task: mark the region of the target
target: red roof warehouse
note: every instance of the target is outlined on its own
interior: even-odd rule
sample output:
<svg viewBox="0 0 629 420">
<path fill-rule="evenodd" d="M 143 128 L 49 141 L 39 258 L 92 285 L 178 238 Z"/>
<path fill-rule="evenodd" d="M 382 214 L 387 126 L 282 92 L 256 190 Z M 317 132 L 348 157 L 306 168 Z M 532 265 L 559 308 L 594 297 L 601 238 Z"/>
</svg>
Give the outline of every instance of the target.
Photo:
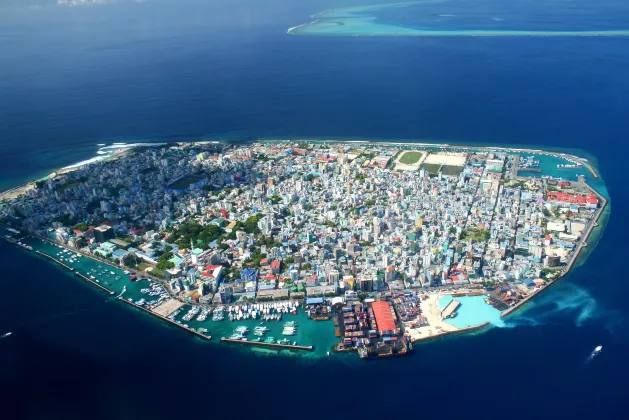
<svg viewBox="0 0 629 420">
<path fill-rule="evenodd" d="M 573 194 L 561 193 L 563 192 L 548 191 L 547 196 L 549 201 L 553 201 L 565 203 L 575 204 L 583 206 L 587 204 L 592 205 L 598 205 L 599 200 L 592 194 L 585 195 Z"/>
<path fill-rule="evenodd" d="M 388 302 L 384 301 L 377 301 L 372 304 L 372 307 L 378 328 L 378 329 L 381 334 L 386 331 L 396 331 L 396 325 Z"/>
</svg>

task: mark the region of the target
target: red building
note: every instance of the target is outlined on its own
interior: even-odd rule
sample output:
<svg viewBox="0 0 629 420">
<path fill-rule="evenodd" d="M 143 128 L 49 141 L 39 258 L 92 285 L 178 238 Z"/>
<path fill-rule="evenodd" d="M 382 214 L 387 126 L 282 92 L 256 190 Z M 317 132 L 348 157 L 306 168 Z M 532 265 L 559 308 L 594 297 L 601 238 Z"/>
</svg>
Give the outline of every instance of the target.
<svg viewBox="0 0 629 420">
<path fill-rule="evenodd" d="M 376 321 L 379 333 L 382 335 L 387 334 L 394 334 L 397 328 L 389 303 L 385 301 L 377 301 L 372 304 L 372 307 Z"/>
<path fill-rule="evenodd" d="M 568 205 L 575 204 L 579 206 L 592 208 L 596 208 L 600 202 L 595 195 L 591 194 L 584 195 L 578 194 L 569 194 L 561 192 L 553 191 L 549 191 L 547 194 L 547 200 L 552 203 L 563 205 Z"/>
</svg>

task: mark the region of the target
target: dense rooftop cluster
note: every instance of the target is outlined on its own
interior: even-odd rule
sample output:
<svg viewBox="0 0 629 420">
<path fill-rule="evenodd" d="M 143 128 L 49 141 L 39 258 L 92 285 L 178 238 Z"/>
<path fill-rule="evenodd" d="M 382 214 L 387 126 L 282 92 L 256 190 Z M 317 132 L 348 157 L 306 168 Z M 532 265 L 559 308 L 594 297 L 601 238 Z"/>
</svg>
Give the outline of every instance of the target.
<svg viewBox="0 0 629 420">
<path fill-rule="evenodd" d="M 173 292 L 188 300 L 224 303 L 239 299 L 271 299 L 342 295 L 349 300 L 380 291 L 400 290 L 416 287 L 481 284 L 500 285 L 505 300 L 541 286 L 568 263 L 599 202 L 580 182 L 570 183 L 541 178 L 518 178 L 509 170 L 520 157 L 504 151 L 454 151 L 436 148 L 417 151 L 381 146 L 326 145 L 275 143 L 232 146 L 201 143 L 132 149 L 118 159 L 92 164 L 43 182 L 0 210 L 5 223 L 166 280 Z"/>
</svg>

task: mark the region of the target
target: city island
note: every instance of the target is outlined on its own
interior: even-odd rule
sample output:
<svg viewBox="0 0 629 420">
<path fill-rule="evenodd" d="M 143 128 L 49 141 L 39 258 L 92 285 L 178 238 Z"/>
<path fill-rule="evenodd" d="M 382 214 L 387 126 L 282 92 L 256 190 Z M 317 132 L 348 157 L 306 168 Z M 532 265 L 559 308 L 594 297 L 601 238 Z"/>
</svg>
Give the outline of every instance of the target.
<svg viewBox="0 0 629 420">
<path fill-rule="evenodd" d="M 477 331 L 496 324 L 570 271 L 608 203 L 588 182 L 599 178 L 593 166 L 585 159 L 563 153 L 529 149 L 401 143 L 271 140 L 243 142 L 201 142 L 142 145 L 119 145 L 109 158 L 70 167 L 0 194 L 0 236 L 129 305 L 206 340 L 242 345 L 259 352 L 329 356 L 335 352 L 354 352 L 364 359 L 408 354 L 418 342 L 455 333 Z"/>
</svg>

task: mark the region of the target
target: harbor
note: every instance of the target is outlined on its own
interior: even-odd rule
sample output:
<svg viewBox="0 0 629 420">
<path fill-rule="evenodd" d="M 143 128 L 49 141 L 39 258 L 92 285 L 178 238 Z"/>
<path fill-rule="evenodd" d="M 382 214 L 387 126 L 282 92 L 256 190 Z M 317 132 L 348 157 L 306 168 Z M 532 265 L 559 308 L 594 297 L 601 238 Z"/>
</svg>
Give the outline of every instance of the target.
<svg viewBox="0 0 629 420">
<path fill-rule="evenodd" d="M 34 250 L 33 254 L 39 255 L 60 266 L 82 280 L 111 295 L 119 295 L 116 300 L 153 316 L 160 322 L 166 322 L 204 340 L 223 345 L 234 344 L 230 341 L 212 340 L 215 336 L 229 338 L 238 326 L 245 326 L 253 331 L 262 322 L 268 329 L 262 339 L 277 337 L 276 342 L 259 345 L 244 345 L 255 353 L 255 349 L 264 349 L 266 355 L 288 350 L 296 350 L 302 352 L 304 357 L 327 357 L 327 352 L 335 341 L 332 323 L 328 321 L 315 322 L 308 318 L 308 314 L 297 301 L 274 302 L 259 303 L 258 310 L 251 304 L 241 304 L 205 306 L 183 302 L 170 296 L 159 283 L 142 276 L 138 277 L 135 281 L 130 281 L 131 275 L 128 271 L 47 241 L 32 237 L 24 237 L 21 248 Z M 0 227 L 0 236 L 11 244 L 18 245 L 13 236 L 20 233 Z M 293 322 L 301 327 L 285 330 L 289 335 L 283 335 L 286 322 Z M 241 311 L 241 320 L 236 319 Z M 228 319 L 230 314 L 234 320 Z"/>
</svg>

